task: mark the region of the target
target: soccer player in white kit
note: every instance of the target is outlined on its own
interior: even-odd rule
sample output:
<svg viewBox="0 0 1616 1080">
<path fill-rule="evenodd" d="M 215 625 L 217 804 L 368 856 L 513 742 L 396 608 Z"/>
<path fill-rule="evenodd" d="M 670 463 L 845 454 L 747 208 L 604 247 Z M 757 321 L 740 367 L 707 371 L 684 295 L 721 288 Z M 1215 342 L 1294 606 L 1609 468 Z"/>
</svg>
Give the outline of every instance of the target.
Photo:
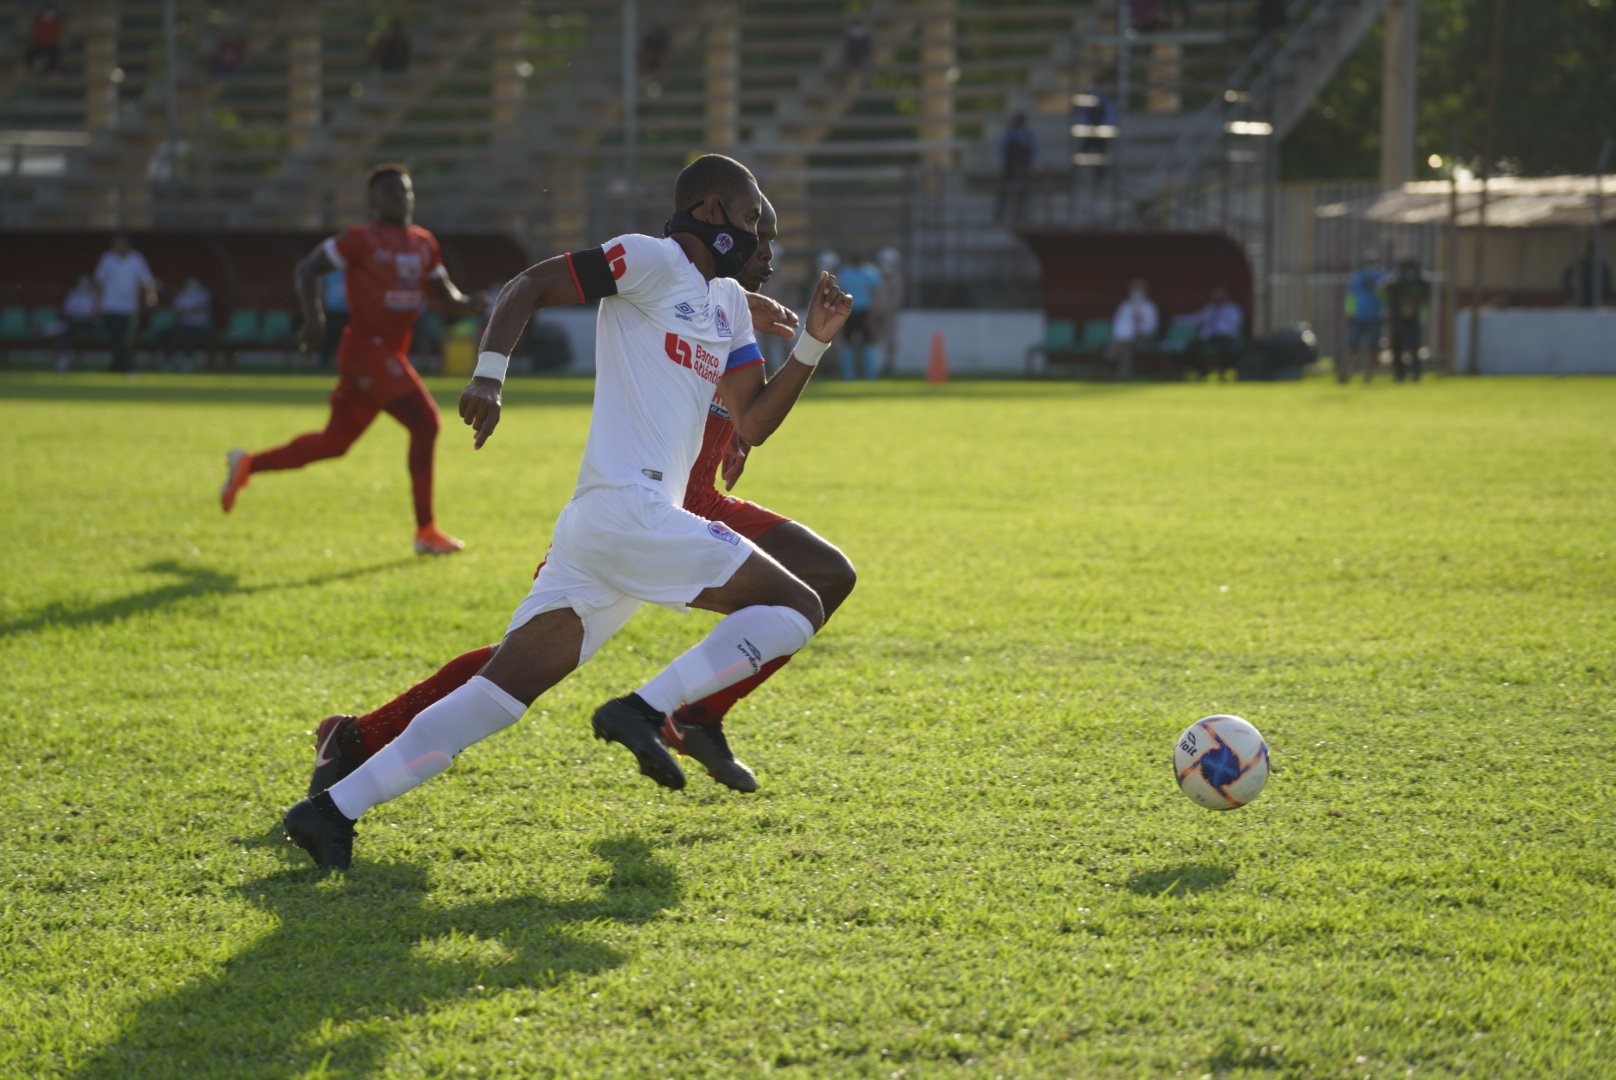
<svg viewBox="0 0 1616 1080">
<path fill-rule="evenodd" d="M 461 396 L 460 413 L 480 449 L 499 424 L 505 363 L 536 307 L 601 300 L 597 321 L 596 386 L 591 425 L 575 492 L 557 520 L 547 560 L 481 673 L 417 715 L 400 736 L 326 791 L 297 803 L 284 817 L 285 834 L 323 867 L 345 869 L 350 863 L 355 821 L 365 812 L 445 771 L 460 750 L 514 723 L 538 696 L 593 655 L 645 601 L 683 611 L 693 606 L 725 615 L 707 637 L 631 694 L 602 704 L 592 719 L 595 736 L 627 747 L 643 773 L 666 788 L 683 788 L 685 776 L 661 737 L 663 722 L 682 704 L 701 699 L 806 646 L 824 619 L 815 591 L 733 530 L 683 510 L 684 487 L 701 445 L 714 386 L 742 440 L 760 446 L 781 424 L 850 311 L 850 301 L 827 272 L 820 275 L 792 359 L 769 380 L 754 335 L 753 308 L 768 321 L 767 331 L 787 334 L 796 317 L 733 281 L 755 249 L 763 195 L 746 167 L 722 155 L 704 155 L 680 172 L 664 238 L 630 234 L 534 265 L 505 286 L 491 311 L 476 374 Z"/>
</svg>

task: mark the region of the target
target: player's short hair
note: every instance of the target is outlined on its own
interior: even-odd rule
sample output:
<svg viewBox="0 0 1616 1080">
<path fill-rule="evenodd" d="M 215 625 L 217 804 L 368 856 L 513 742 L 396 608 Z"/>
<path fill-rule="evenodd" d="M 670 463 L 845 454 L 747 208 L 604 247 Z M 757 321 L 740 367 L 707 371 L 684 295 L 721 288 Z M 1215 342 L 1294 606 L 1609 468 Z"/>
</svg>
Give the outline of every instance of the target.
<svg viewBox="0 0 1616 1080">
<path fill-rule="evenodd" d="M 714 194 L 726 201 L 743 194 L 748 186 L 755 183 L 755 177 L 748 168 L 735 159 L 719 154 L 705 154 L 691 162 L 679 173 L 674 190 L 674 207 L 676 211 L 689 209 Z"/>
<path fill-rule="evenodd" d="M 367 174 L 366 185 L 367 191 L 374 190 L 375 185 L 383 178 L 388 176 L 409 177 L 409 172 L 407 167 L 400 163 L 394 162 L 379 163 L 372 167 Z"/>
</svg>

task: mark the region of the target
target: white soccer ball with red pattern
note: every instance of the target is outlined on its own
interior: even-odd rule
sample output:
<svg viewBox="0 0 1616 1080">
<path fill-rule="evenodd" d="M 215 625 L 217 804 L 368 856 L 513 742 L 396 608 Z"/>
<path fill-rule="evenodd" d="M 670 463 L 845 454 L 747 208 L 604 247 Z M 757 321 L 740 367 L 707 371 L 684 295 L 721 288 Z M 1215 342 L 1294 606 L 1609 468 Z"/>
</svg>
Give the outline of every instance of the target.
<svg viewBox="0 0 1616 1080">
<path fill-rule="evenodd" d="M 1180 787 L 1186 796 L 1199 805 L 1213 810 L 1227 810 L 1237 808 L 1257 798 L 1269 776 L 1269 758 L 1266 743 L 1256 728 L 1246 720 L 1233 715 L 1214 715 L 1202 719 L 1189 726 L 1178 739 L 1174 756 L 1174 770 Z"/>
</svg>

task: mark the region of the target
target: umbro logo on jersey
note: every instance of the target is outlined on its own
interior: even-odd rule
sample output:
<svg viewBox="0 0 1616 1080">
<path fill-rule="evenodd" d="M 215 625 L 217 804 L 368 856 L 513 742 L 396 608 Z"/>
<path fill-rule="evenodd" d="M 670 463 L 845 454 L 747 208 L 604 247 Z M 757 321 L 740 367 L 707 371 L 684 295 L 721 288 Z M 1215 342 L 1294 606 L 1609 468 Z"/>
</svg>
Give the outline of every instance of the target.
<svg viewBox="0 0 1616 1080">
<path fill-rule="evenodd" d="M 675 317 L 684 321 L 693 322 L 697 310 L 687 302 L 681 302 L 674 307 Z"/>
</svg>

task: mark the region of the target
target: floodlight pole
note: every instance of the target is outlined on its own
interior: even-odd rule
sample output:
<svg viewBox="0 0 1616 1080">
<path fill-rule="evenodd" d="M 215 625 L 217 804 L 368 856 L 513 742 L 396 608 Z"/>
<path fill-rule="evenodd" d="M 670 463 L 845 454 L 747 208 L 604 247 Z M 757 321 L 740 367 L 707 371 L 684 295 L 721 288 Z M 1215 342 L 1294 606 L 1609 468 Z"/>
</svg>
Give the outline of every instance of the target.
<svg viewBox="0 0 1616 1080">
<path fill-rule="evenodd" d="M 1594 170 L 1594 216 L 1592 240 L 1593 252 L 1593 265 L 1590 272 L 1593 307 L 1598 308 L 1604 306 L 1605 296 L 1603 221 L 1603 200 L 1602 177 L 1609 167 L 1613 151 L 1616 147 L 1616 141 L 1607 136 Z"/>
<path fill-rule="evenodd" d="M 178 177 L 178 138 L 179 128 L 177 98 L 177 57 L 175 0 L 164 0 L 162 7 L 164 57 L 164 91 L 166 99 L 166 110 L 167 172 L 163 178 L 168 210 L 173 211 Z"/>
<path fill-rule="evenodd" d="M 634 232 L 637 227 L 636 207 L 638 122 L 637 117 L 637 68 L 636 49 L 638 41 L 637 18 L 638 11 L 637 0 L 624 0 L 621 45 L 622 81 L 622 104 L 624 116 L 624 159 L 623 166 L 625 193 L 625 232 Z"/>
<path fill-rule="evenodd" d="M 1501 53 L 1505 0 L 1493 0 L 1490 42 L 1488 93 L 1483 153 L 1479 166 L 1480 187 L 1477 215 L 1469 347 L 1466 370 L 1469 375 L 1479 375 L 1480 308 L 1483 283 L 1486 216 L 1490 171 L 1495 149 L 1498 91 L 1501 78 Z"/>
</svg>

